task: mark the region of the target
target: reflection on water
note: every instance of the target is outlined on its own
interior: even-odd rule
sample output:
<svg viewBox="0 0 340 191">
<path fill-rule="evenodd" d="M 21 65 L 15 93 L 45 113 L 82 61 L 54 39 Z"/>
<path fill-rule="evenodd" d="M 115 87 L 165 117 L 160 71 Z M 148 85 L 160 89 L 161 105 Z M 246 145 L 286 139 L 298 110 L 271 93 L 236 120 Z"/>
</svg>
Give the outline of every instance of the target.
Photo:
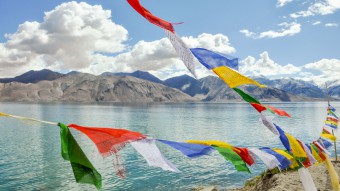
<svg viewBox="0 0 340 191">
<path fill-rule="evenodd" d="M 0 111 L 7 113 L 41 119 L 48 121 L 77 124 L 87 126 L 127 128 L 134 131 L 138 131 L 151 137 L 177 141 L 183 141 L 189 139 L 214 139 L 227 141 L 237 146 L 250 147 L 268 146 L 282 148 L 278 138 L 276 137 L 260 123 L 258 113 L 246 103 L 217 104 L 213 103 L 130 105 L 88 105 L 66 104 L 34 104 L 0 103 Z M 70 165 L 67 161 L 63 161 L 60 152 L 59 128 L 43 124 L 22 122 L 14 119 L 3 117 L 0 124 L 0 190 L 93 190 L 94 186 L 75 183 Z M 121 153 L 128 172 L 126 179 L 120 179 L 114 172 L 111 158 L 102 159 L 95 147 L 87 138 L 76 131 L 72 131 L 75 136 L 103 177 L 103 190 L 188 190 L 197 186 L 218 185 L 223 188 L 242 186 L 245 180 L 263 171 L 265 167 L 259 161 L 251 167 L 252 174 L 235 171 L 234 167 L 215 152 L 211 155 L 195 159 L 186 158 L 180 152 L 158 143 L 159 148 L 167 158 L 175 164 L 183 172 L 179 173 L 166 172 L 154 167 L 149 167 L 141 156 L 128 145 Z M 305 142 L 309 142 L 318 138 L 325 119 L 327 103 L 322 102 L 316 103 L 272 103 L 271 105 L 283 109 L 292 114 L 292 118 L 275 117 L 275 122 L 286 131 Z M 332 103 L 335 107 L 340 109 L 340 103 Z"/>
</svg>

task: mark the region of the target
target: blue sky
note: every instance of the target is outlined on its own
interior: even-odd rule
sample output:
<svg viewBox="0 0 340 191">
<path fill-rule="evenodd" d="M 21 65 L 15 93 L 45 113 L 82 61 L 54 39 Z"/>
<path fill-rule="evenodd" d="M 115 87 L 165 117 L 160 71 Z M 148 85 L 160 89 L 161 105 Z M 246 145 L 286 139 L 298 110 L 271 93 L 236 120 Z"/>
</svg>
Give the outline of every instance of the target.
<svg viewBox="0 0 340 191">
<path fill-rule="evenodd" d="M 32 69 L 37 70 L 44 68 L 65 72 L 75 70 L 97 74 L 107 71 L 114 72 L 131 72 L 135 70 L 143 70 L 148 71 L 163 79 L 174 76 L 189 73 L 181 62 L 168 41 L 162 29 L 150 23 L 133 10 L 125 0 L 80 1 L 42 0 L 10 0 L 0 2 L 0 70 L 0 77 L 9 77 L 18 75 Z M 231 55 L 240 59 L 240 72 L 250 76 L 257 75 L 263 75 L 270 78 L 291 77 L 314 81 L 320 83 L 339 79 L 340 67 L 340 0 L 320 0 L 312 1 L 290 0 L 254 1 L 244 0 L 232 1 L 218 0 L 214 1 L 140 0 L 141 4 L 156 16 L 171 22 L 185 22 L 175 26 L 176 32 L 188 46 L 194 48 L 201 47 Z M 210 74 L 207 70 L 197 65 L 197 70 L 200 77 Z"/>
</svg>

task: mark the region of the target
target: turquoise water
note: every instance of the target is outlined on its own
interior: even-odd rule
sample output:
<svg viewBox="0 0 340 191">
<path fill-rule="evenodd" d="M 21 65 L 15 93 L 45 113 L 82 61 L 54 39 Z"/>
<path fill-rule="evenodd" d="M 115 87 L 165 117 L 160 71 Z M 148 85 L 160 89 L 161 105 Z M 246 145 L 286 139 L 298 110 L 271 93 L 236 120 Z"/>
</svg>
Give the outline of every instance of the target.
<svg viewBox="0 0 340 191">
<path fill-rule="evenodd" d="M 248 103 L 227 103 L 223 104 L 209 103 L 181 104 L 120 105 L 35 104 L 0 103 L 0 111 L 16 115 L 30 117 L 55 122 L 61 122 L 67 124 L 74 123 L 85 126 L 111 127 L 124 128 L 142 133 L 154 138 L 181 141 L 189 139 L 214 139 L 226 141 L 234 145 L 242 147 L 259 147 L 263 146 L 283 148 L 279 140 L 258 121 L 259 115 Z M 183 172 L 179 173 L 163 171 L 159 168 L 149 167 L 141 156 L 129 145 L 122 150 L 121 155 L 128 172 L 126 178 L 122 179 L 115 174 L 112 163 L 112 158 L 102 159 L 89 139 L 75 131 L 72 131 L 84 150 L 103 177 L 103 190 L 190 190 L 198 186 L 217 185 L 221 188 L 230 188 L 242 186 L 246 180 L 266 169 L 259 160 L 250 169 L 252 174 L 235 171 L 234 167 L 215 151 L 209 156 L 192 159 L 187 158 L 178 151 L 160 143 L 156 143 L 164 155 Z M 60 154 L 59 128 L 55 126 L 23 122 L 12 118 L 0 117 L 0 190 L 95 190 L 94 186 L 75 183 L 69 162 L 63 160 Z M 319 102 L 315 103 L 270 103 L 272 105 L 285 110 L 294 116 L 290 118 L 276 117 L 274 121 L 286 131 L 305 142 L 309 142 L 319 137 L 326 114 L 327 102 Z M 340 103 L 333 103 L 333 106 L 340 109 Z"/>
</svg>

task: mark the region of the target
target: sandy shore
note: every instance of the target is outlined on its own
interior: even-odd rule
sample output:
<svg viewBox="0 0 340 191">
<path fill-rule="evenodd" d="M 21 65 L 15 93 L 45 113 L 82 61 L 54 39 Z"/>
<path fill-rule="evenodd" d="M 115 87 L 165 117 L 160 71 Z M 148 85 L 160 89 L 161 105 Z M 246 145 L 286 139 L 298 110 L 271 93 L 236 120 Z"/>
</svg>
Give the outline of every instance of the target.
<svg viewBox="0 0 340 191">
<path fill-rule="evenodd" d="M 226 190 L 227 191 L 304 191 L 303 187 L 301 182 L 297 171 L 287 171 L 276 174 L 272 174 L 268 173 L 264 176 L 258 176 L 246 182 L 246 186 L 242 188 Z M 312 176 L 316 187 L 320 191 L 331 191 L 333 190 L 328 172 L 326 167 L 324 163 L 318 166 L 313 166 L 308 169 Z M 208 187 L 200 189 L 196 189 L 194 190 L 207 191 L 218 191 L 222 190 L 217 187 Z M 340 174 L 340 162 L 336 163 L 332 162 L 339 176 Z"/>
</svg>

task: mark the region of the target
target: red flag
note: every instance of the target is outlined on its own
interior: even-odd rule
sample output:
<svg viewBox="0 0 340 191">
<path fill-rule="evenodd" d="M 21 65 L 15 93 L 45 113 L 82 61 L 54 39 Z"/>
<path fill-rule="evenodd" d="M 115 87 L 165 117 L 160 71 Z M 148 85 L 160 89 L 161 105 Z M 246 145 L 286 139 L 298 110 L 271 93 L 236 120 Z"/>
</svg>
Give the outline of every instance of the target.
<svg viewBox="0 0 340 191">
<path fill-rule="evenodd" d="M 114 165 L 116 172 L 119 176 L 124 177 L 125 170 L 124 166 L 120 165 L 120 158 L 118 153 L 129 141 L 133 141 L 145 138 L 145 136 L 138 132 L 135 132 L 123 129 L 103 128 L 91 127 L 87 127 L 79 126 L 75 124 L 71 124 L 67 126 L 74 129 L 75 129 L 83 133 L 89 137 L 95 144 L 99 151 L 102 156 L 106 157 L 114 154 L 116 161 Z"/>
<path fill-rule="evenodd" d="M 308 156 L 307 151 L 305 151 L 307 156 L 306 160 L 303 162 L 302 163 L 305 168 L 307 168 L 313 165 L 310 160 Z M 302 144 L 305 144 L 303 143 L 299 140 L 297 140 L 302 148 L 304 148 Z"/>
<path fill-rule="evenodd" d="M 254 163 L 254 159 L 253 158 L 250 154 L 247 148 L 244 148 L 234 147 L 233 150 L 235 152 L 241 157 L 244 162 L 245 162 L 250 166 Z"/>
<path fill-rule="evenodd" d="M 278 115 L 280 116 L 284 116 L 291 117 L 291 115 L 286 112 L 286 111 L 272 107 L 273 106 L 265 106 L 271 109 L 273 111 Z"/>
<path fill-rule="evenodd" d="M 265 110 L 271 111 L 271 112 L 276 114 L 280 116 L 284 116 L 291 117 L 291 115 L 286 112 L 286 111 L 272 107 L 273 106 L 264 105 L 256 103 L 249 103 L 260 113 Z"/>
<path fill-rule="evenodd" d="M 260 113 L 265 110 L 267 109 L 267 108 L 260 104 L 256 103 L 249 103 Z"/>
<path fill-rule="evenodd" d="M 174 29 L 173 25 L 169 22 L 157 17 L 153 15 L 152 14 L 151 12 L 146 9 L 140 4 L 139 0 L 127 0 L 128 3 L 140 14 L 150 22 L 156 25 L 173 33 L 174 33 Z"/>
</svg>

